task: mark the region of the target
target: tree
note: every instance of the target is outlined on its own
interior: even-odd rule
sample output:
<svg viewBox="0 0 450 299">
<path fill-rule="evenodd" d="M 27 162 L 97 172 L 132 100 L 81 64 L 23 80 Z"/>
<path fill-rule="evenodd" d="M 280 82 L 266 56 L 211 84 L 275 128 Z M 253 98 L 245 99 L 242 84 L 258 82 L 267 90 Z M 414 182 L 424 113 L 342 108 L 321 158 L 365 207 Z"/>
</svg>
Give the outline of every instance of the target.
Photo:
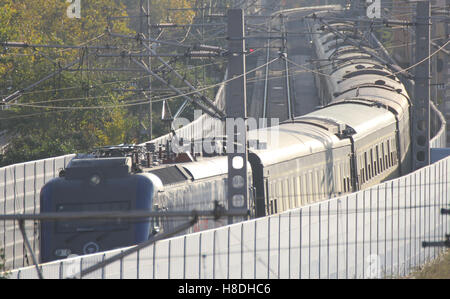
<svg viewBox="0 0 450 299">
<path fill-rule="evenodd" d="M 4 155 L 0 157 L 0 166 L 70 153 L 88 151 L 95 147 L 120 143 L 139 143 L 151 139 L 145 131 L 148 114 L 148 101 L 140 92 L 118 91 L 135 88 L 147 88 L 149 75 L 145 72 L 139 73 L 100 71 L 89 71 L 95 69 L 139 68 L 129 59 L 119 58 L 101 58 L 97 54 L 101 53 L 122 52 L 141 53 L 143 48 L 139 41 L 114 37 L 105 33 L 105 29 L 125 35 L 133 36 L 141 29 L 135 17 L 109 20 L 109 16 L 139 15 L 138 0 L 93 0 L 81 2 L 81 19 L 69 19 L 66 14 L 69 3 L 65 1 L 31 0 L 18 1 L 10 0 L 0 0 L 0 41 L 25 42 L 29 44 L 70 45 L 107 45 L 118 48 L 114 50 L 76 49 L 31 47 L 24 48 L 0 47 L 0 93 L 3 97 L 32 84 L 71 62 L 79 60 L 74 66 L 24 93 L 5 110 L 0 110 L 0 132 L 7 130 L 12 139 Z M 189 25 L 199 14 L 199 10 L 188 8 L 197 6 L 201 1 L 173 0 L 166 1 L 152 0 L 151 23 L 170 22 Z M 161 104 L 160 99 L 168 95 L 162 91 L 168 87 L 153 79 L 152 86 L 153 114 L 153 134 L 157 136 L 168 131 L 158 118 Z M 158 38 L 181 41 L 188 43 L 198 43 L 198 38 L 189 33 L 189 28 L 163 30 L 165 32 L 152 31 Z M 185 58 L 170 62 L 194 85 L 214 83 L 209 78 L 198 80 L 196 62 L 189 62 L 195 66 L 187 70 Z M 159 75 L 175 86 L 187 86 L 170 71 L 160 70 Z M 161 45 L 157 48 L 160 53 L 184 53 L 173 47 Z M 170 101 L 173 112 L 185 99 L 178 98 Z M 153 58 L 152 70 L 160 68 L 162 64 Z M 214 95 L 211 90 L 204 93 L 211 99 Z M 211 77 L 217 76 L 211 71 Z"/>
<path fill-rule="evenodd" d="M 126 88 L 129 80 L 129 75 L 79 71 L 75 72 L 64 72 L 43 83 L 36 89 L 24 95 L 7 110 L 2 111 L 0 115 L 0 130 L 8 130 L 14 137 L 0 161 L 0 166 L 79 151 L 85 151 L 112 141 L 123 143 L 136 141 L 136 137 L 127 133 L 133 125 L 129 120 L 129 109 L 122 107 L 103 109 L 86 109 L 90 107 L 112 106 L 121 104 L 127 95 L 118 95 L 113 90 L 119 88 Z M 126 43 L 108 38 L 104 32 L 108 25 L 108 16 L 126 16 L 126 7 L 119 1 L 95 0 L 82 2 L 82 19 L 69 19 L 66 14 L 67 4 L 63 1 L 32 0 L 22 1 L 0 0 L 0 41 L 18 41 L 30 44 L 73 45 L 86 44 L 108 44 L 112 46 L 129 47 Z M 0 57 L 0 93 L 6 95 L 26 87 L 71 61 L 80 58 L 81 62 L 72 69 L 81 69 L 91 67 L 117 67 L 117 60 L 97 60 L 86 48 L 82 50 L 34 48 L 30 47 L 25 49 L 15 48 L 5 49 Z M 114 21 L 114 29 L 124 34 L 131 34 L 126 21 Z"/>
</svg>

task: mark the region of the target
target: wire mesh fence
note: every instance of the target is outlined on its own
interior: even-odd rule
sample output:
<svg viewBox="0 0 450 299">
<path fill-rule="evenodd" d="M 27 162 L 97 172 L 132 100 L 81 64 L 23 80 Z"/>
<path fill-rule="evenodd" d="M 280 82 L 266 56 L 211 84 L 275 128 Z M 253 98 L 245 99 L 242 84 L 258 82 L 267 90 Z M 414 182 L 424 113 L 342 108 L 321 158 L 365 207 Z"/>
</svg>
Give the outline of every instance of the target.
<svg viewBox="0 0 450 299">
<path fill-rule="evenodd" d="M 243 278 L 349 278 L 394 278 L 404 276 L 442 253 L 443 247 L 422 247 L 422 242 L 440 240 L 450 231 L 449 216 L 441 214 L 441 209 L 449 207 L 450 201 L 450 157 L 408 175 L 353 194 L 325 201 L 280 214 L 235 224 L 224 227 L 164 240 L 138 251 L 82 278 L 192 278 L 196 279 Z M 41 265 L 44 278 L 66 278 L 127 249 L 119 249 L 107 252 L 73 258 Z M 10 278 L 37 278 L 37 272 L 32 266 L 11 271 Z"/>
</svg>

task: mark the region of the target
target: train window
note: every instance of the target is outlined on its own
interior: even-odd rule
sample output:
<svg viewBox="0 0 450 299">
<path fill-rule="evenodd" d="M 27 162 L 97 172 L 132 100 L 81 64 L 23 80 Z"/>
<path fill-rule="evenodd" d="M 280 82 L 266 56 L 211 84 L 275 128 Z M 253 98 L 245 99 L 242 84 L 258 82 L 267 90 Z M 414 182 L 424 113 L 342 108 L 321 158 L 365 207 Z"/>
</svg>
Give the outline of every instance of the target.
<svg viewBox="0 0 450 299">
<path fill-rule="evenodd" d="M 316 177 L 317 187 L 318 192 L 317 195 L 316 200 L 320 200 L 322 197 L 324 193 L 325 182 L 324 182 L 323 178 L 323 174 L 322 170 L 318 170 L 316 173 Z"/>
<path fill-rule="evenodd" d="M 79 221 L 56 221 L 56 233 L 79 233 L 83 231 L 98 232 L 106 232 L 122 230 L 128 230 L 130 225 L 127 221 L 120 222 L 109 220 L 85 220 Z M 130 202 L 122 201 L 124 202 L 112 202 L 92 203 L 60 204 L 57 205 L 57 210 L 67 212 L 93 211 L 97 212 L 112 211 L 126 211 L 130 209 Z"/>
<path fill-rule="evenodd" d="M 288 179 L 289 189 L 289 193 L 288 191 L 289 197 L 289 208 L 291 209 L 295 207 L 295 177 L 291 177 Z"/>
<path fill-rule="evenodd" d="M 390 151 L 391 153 L 390 148 L 390 140 L 387 140 L 387 148 L 388 164 L 389 169 L 392 165 L 391 162 Z"/>
<path fill-rule="evenodd" d="M 280 205 L 280 209 L 282 209 L 283 193 L 283 187 L 282 185 L 283 183 L 280 179 L 277 183 L 276 197 L 279 198 L 277 197 L 281 198 L 279 205 Z"/>
<path fill-rule="evenodd" d="M 285 191 L 283 195 L 284 195 L 284 199 L 283 204 L 284 210 L 289 209 L 290 209 L 290 204 L 291 192 L 291 188 L 289 180 L 289 178 L 287 178 L 284 182 Z"/>
<path fill-rule="evenodd" d="M 301 184 L 300 188 L 301 192 L 301 201 L 302 205 L 308 204 L 307 203 L 307 183 L 306 174 L 305 174 L 301 176 Z"/>
<path fill-rule="evenodd" d="M 366 174 L 366 181 L 370 180 L 370 163 L 368 153 L 367 151 L 365 154 L 365 160 L 366 170 L 365 168 Z"/>
<path fill-rule="evenodd" d="M 381 156 L 382 154 L 381 158 L 381 162 L 380 162 L 382 165 L 382 171 L 384 172 L 386 170 L 385 157 L 384 143 L 381 143 Z"/>
<path fill-rule="evenodd" d="M 370 176 L 371 174 L 371 178 L 375 176 L 374 173 L 374 164 L 373 149 L 370 149 L 370 159 L 371 171 Z"/>
<path fill-rule="evenodd" d="M 376 175 L 378 175 L 381 171 L 379 161 L 379 149 L 378 145 L 376 145 L 375 149 L 375 153 L 376 157 L 375 155 L 376 165 Z"/>
<path fill-rule="evenodd" d="M 384 160 L 385 165 L 385 169 L 388 169 L 389 168 L 388 159 L 389 152 L 387 147 L 387 143 L 386 145 L 386 151 L 384 153 L 384 158 L 385 162 Z"/>
<path fill-rule="evenodd" d="M 297 206 L 296 201 L 297 203 L 296 190 L 296 177 L 291 177 L 289 182 L 290 184 L 290 206 L 291 208 L 295 208 Z"/>
<path fill-rule="evenodd" d="M 308 198 L 308 203 L 311 203 L 313 199 L 313 185 L 312 174 L 311 170 L 308 174 L 307 178 L 307 182 Z"/>
<path fill-rule="evenodd" d="M 274 185 L 275 184 L 271 182 L 270 184 L 269 182 L 269 198 L 273 198 L 274 194 L 273 195 L 274 191 L 273 193 L 274 189 L 273 191 Z"/>
<path fill-rule="evenodd" d="M 283 209 L 283 199 L 284 201 L 283 192 L 283 181 L 281 180 L 279 180 L 277 184 L 277 189 L 276 198 L 280 200 L 278 201 L 277 199 L 277 205 L 279 205 L 279 208 L 281 212 Z"/>
<path fill-rule="evenodd" d="M 291 199 L 291 193 L 292 195 L 291 189 L 291 185 L 289 179 L 290 178 L 287 178 L 284 183 L 285 190 L 284 197 L 285 201 L 284 199 L 283 204 L 284 210 L 292 208 L 291 207 L 290 203 Z"/>
<path fill-rule="evenodd" d="M 325 175 L 323 168 L 320 172 L 319 181 L 320 191 L 321 191 L 319 195 L 319 199 L 325 198 L 325 196 L 327 189 L 328 184 L 325 181 L 326 176 Z"/>
<path fill-rule="evenodd" d="M 311 201 L 314 202 L 316 201 L 318 182 L 317 184 L 316 173 L 318 173 L 314 170 L 311 174 L 312 194 Z"/>
<path fill-rule="evenodd" d="M 378 158 L 379 168 L 380 173 L 382 173 L 384 170 L 383 160 L 383 156 L 382 151 L 383 145 L 382 143 L 378 146 L 381 148 L 379 153 L 377 153 Z"/>
<path fill-rule="evenodd" d="M 296 182 L 296 176 L 292 177 L 291 176 L 290 185 L 291 183 L 290 196 L 291 208 L 295 208 L 297 206 L 296 201 L 297 203 Z"/>
<path fill-rule="evenodd" d="M 364 155 L 364 166 L 365 170 L 364 168 L 365 176 L 365 181 L 368 181 L 369 177 L 368 179 L 368 165 L 367 156 L 367 152 L 365 152 Z"/>
<path fill-rule="evenodd" d="M 378 169 L 377 158 L 375 155 L 373 165 L 374 172 L 374 176 L 377 176 L 378 174 Z"/>
<path fill-rule="evenodd" d="M 282 207 L 280 207 L 280 212 L 289 209 L 289 202 L 290 194 L 289 183 L 288 178 L 282 181 L 282 190 L 283 188 L 282 197 Z"/>
</svg>

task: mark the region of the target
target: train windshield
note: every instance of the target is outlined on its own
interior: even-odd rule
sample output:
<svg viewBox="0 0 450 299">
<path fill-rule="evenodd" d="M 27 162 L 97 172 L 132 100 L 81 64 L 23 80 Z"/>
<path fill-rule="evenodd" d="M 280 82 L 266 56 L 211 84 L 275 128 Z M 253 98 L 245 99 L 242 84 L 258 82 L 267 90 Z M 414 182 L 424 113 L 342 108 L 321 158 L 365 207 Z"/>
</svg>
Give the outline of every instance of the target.
<svg viewBox="0 0 450 299">
<path fill-rule="evenodd" d="M 99 219 L 91 220 L 82 219 L 84 220 L 64 221 L 58 221 L 56 224 L 56 232 L 59 233 L 96 232 L 103 231 L 101 232 L 124 230 L 129 230 L 129 221 L 125 220 L 97 220 Z M 61 204 L 56 207 L 58 212 L 81 212 L 85 211 L 94 212 L 119 211 L 126 211 L 130 209 L 130 202 L 105 202 L 103 203 L 91 203 Z"/>
</svg>

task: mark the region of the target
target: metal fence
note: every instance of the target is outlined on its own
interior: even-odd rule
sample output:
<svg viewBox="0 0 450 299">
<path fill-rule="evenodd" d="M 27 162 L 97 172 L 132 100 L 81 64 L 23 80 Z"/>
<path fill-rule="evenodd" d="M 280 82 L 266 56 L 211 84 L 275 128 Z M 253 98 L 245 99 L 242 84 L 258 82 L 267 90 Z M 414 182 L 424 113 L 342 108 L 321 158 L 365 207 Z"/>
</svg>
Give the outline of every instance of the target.
<svg viewBox="0 0 450 299">
<path fill-rule="evenodd" d="M 175 238 L 164 240 L 86 276 L 88 278 L 254 278 L 393 278 L 407 275 L 413 270 L 436 257 L 442 252 L 442 248 L 422 248 L 422 241 L 442 240 L 445 234 L 450 232 L 449 217 L 440 214 L 441 208 L 448 208 L 450 201 L 450 157 L 408 175 L 350 195 L 325 201 L 280 214 Z M 44 278 L 65 278 L 122 251 L 115 250 L 41 265 Z M 30 267 L 12 271 L 10 278 L 37 278 L 36 269 Z"/>
<path fill-rule="evenodd" d="M 0 168 L 0 214 L 40 213 L 40 203 L 39 199 L 41 187 L 48 181 L 58 175 L 60 169 L 64 168 L 74 155 L 67 155 L 65 156 L 23 163 Z M 31 257 L 27 256 L 21 233 L 16 223 L 9 221 L 0 221 L 0 248 L 5 248 L 6 267 L 12 269 L 26 266 L 32 264 Z M 27 223 L 26 230 L 27 234 L 30 238 L 30 242 L 36 253 L 39 253 L 39 227 L 38 223 Z"/>
</svg>

